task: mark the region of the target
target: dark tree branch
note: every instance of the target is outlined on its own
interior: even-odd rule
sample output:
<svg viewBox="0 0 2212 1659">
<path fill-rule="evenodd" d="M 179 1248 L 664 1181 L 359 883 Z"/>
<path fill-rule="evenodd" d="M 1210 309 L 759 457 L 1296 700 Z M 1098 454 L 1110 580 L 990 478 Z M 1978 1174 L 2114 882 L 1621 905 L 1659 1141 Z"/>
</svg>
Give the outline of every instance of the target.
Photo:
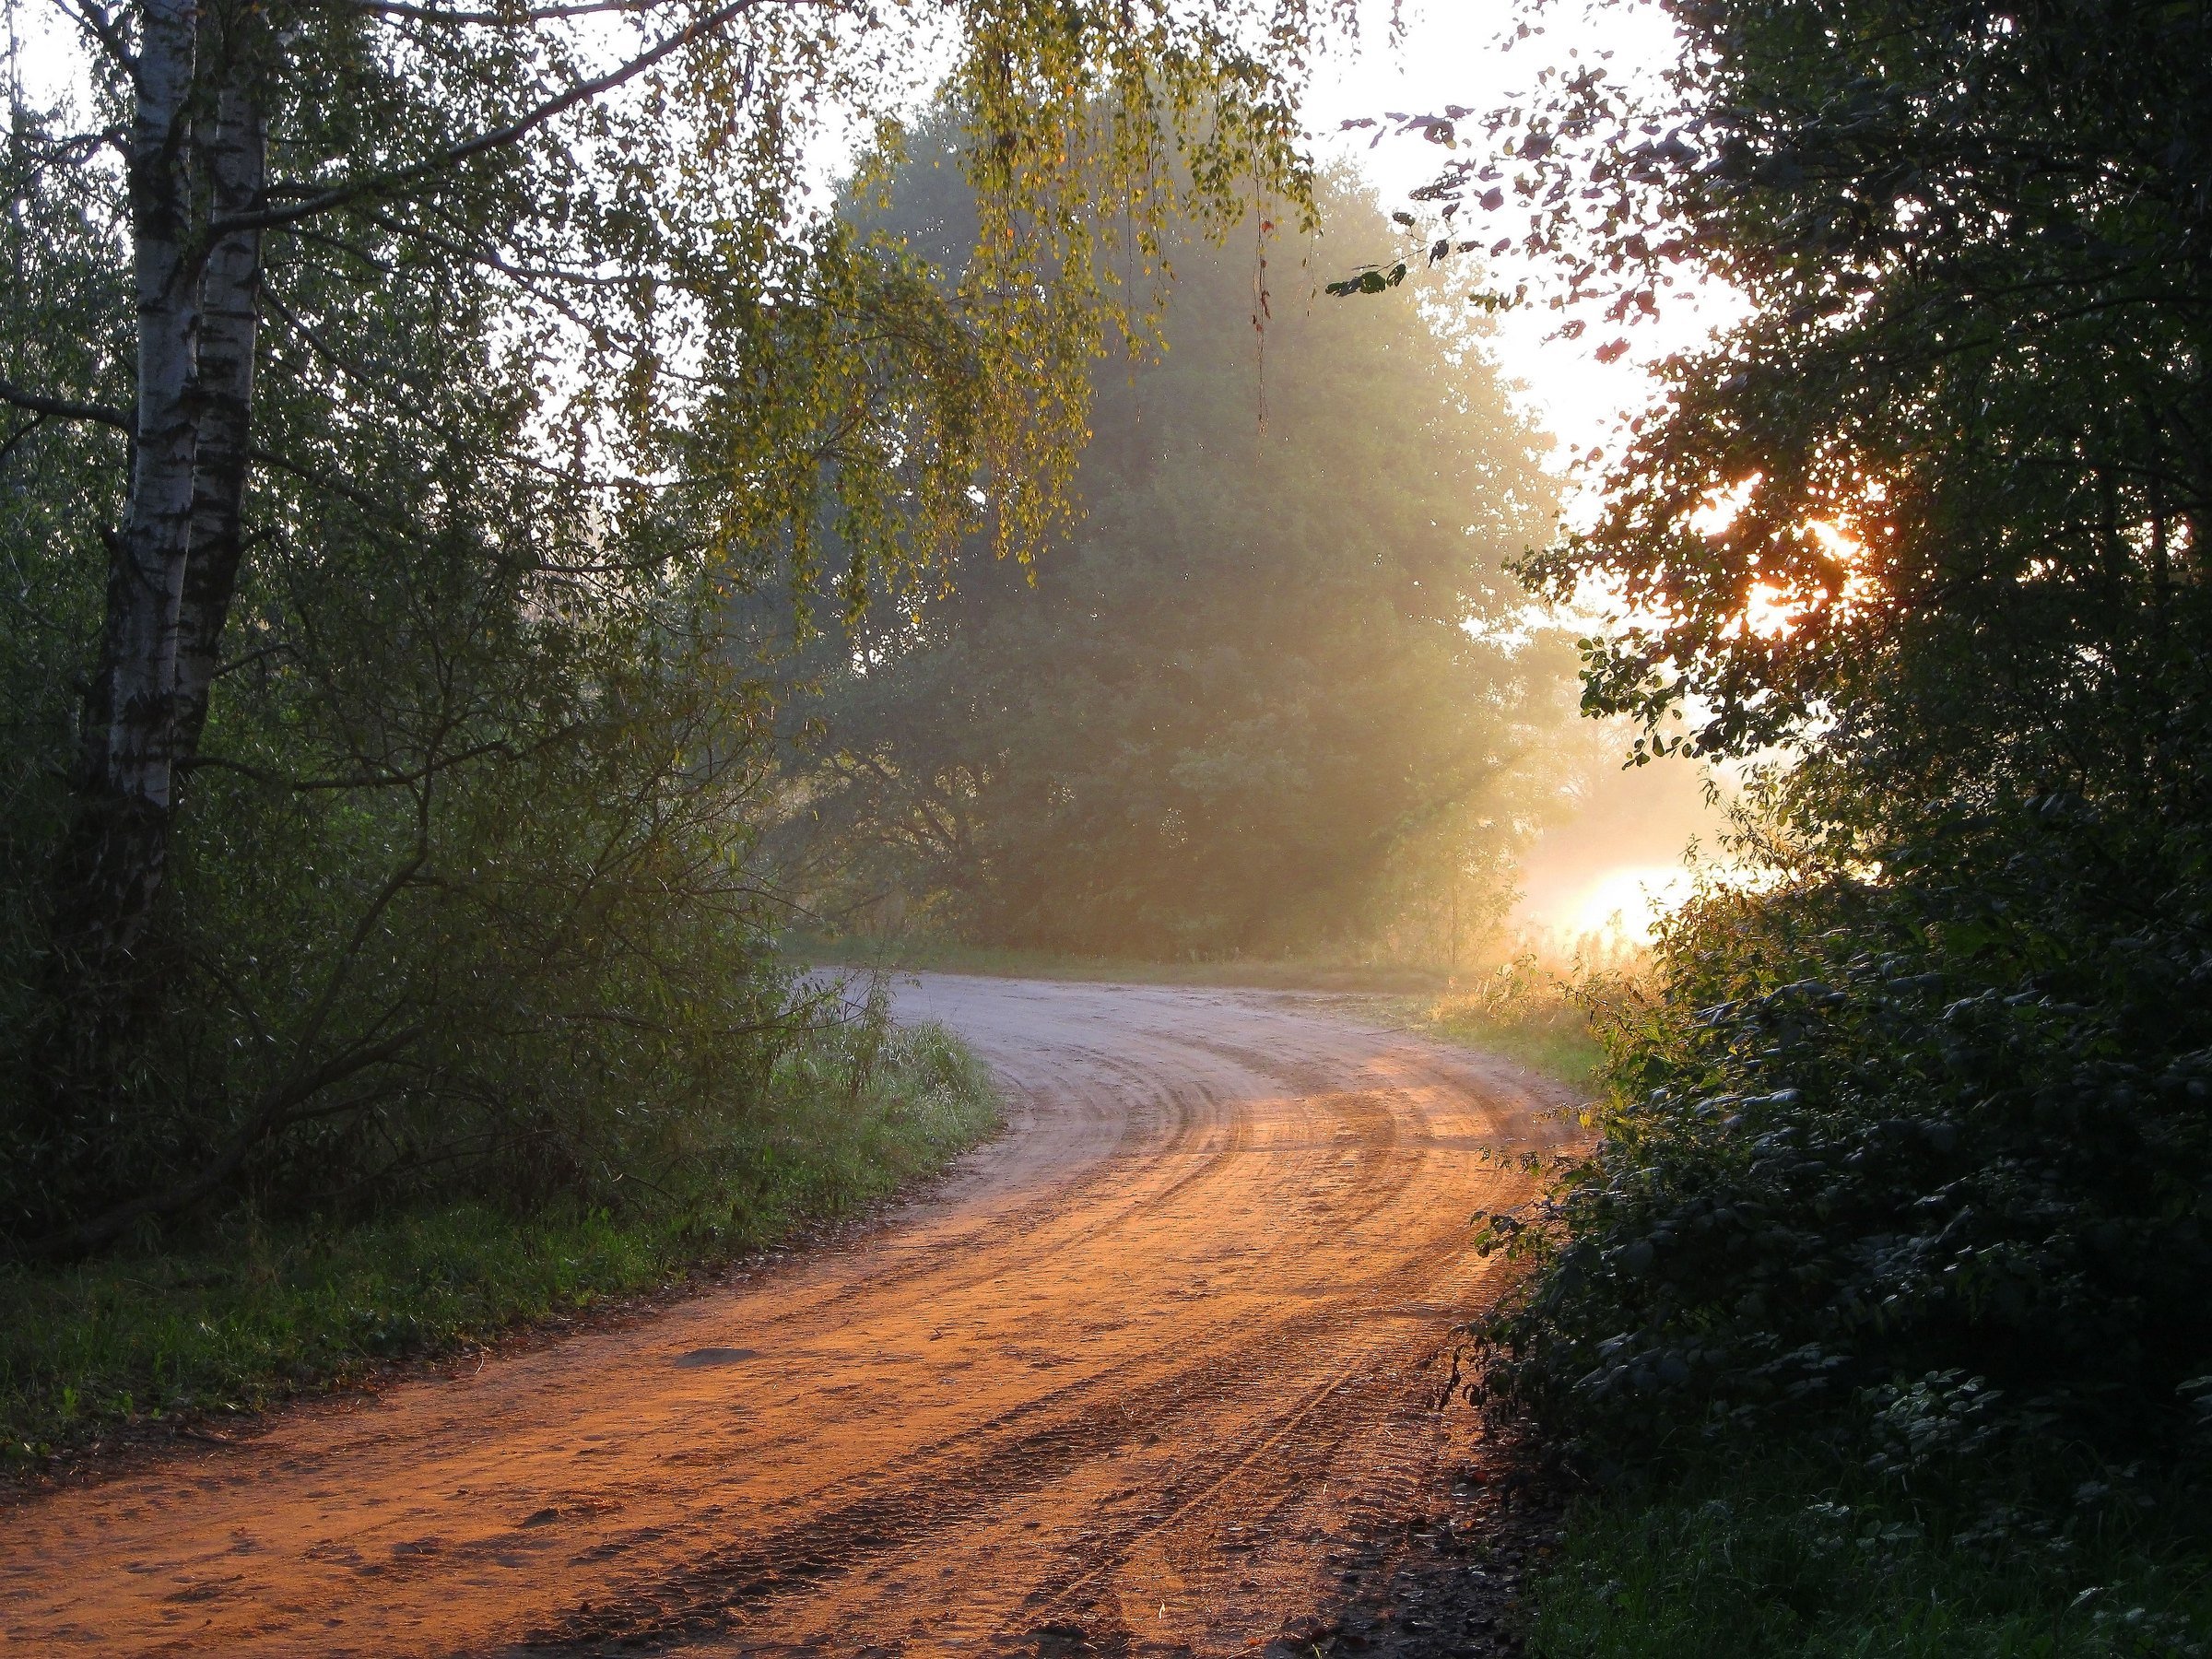
<svg viewBox="0 0 2212 1659">
<path fill-rule="evenodd" d="M 18 446 L 44 428 L 50 418 L 43 415 L 34 415 L 0 442 L 0 462 L 4 462 L 14 453 Z"/>
<path fill-rule="evenodd" d="M 200 754 L 180 764 L 185 771 L 214 767 L 300 793 L 402 788 L 411 788 L 452 768 L 491 755 L 515 759 L 519 754 L 512 744 L 500 739 L 438 755 L 406 771 L 363 772 L 343 777 L 298 779 L 222 757 Z M 530 746 L 530 753 L 573 735 L 574 728 L 564 728 Z"/>
<path fill-rule="evenodd" d="M 364 178 L 333 185 L 289 206 L 216 219 L 209 228 L 211 235 L 289 225 L 360 199 L 393 195 L 476 157 L 509 147 L 571 109 L 621 87 L 672 54 L 722 29 L 765 0 L 729 0 L 723 6 L 602 76 L 588 79 L 543 102 L 514 122 L 456 145 L 436 156 Z M 779 0 L 782 4 L 804 4 L 810 0 Z"/>
<path fill-rule="evenodd" d="M 57 8 L 84 32 L 91 37 L 110 58 L 127 72 L 135 76 L 138 59 L 129 50 L 122 30 L 108 13 L 94 0 L 83 0 L 82 6 L 73 6 L 66 0 L 54 0 Z"/>
<path fill-rule="evenodd" d="M 90 422 L 108 426 L 123 431 L 126 436 L 135 436 L 135 422 L 127 412 L 108 406 L 80 403 L 50 397 L 0 381 L 0 402 L 51 418 Z"/>
</svg>

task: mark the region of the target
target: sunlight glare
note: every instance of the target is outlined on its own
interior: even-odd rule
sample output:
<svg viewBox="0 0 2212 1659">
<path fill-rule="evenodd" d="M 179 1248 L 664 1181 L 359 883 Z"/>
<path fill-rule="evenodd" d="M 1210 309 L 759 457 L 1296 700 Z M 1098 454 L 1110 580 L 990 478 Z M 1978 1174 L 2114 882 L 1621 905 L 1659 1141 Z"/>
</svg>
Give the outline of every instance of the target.
<svg viewBox="0 0 2212 1659">
<path fill-rule="evenodd" d="M 1712 491 L 1688 521 L 1689 528 L 1699 535 L 1711 538 L 1722 535 L 1740 515 L 1762 480 L 1763 475 L 1755 471 L 1726 488 Z"/>
<path fill-rule="evenodd" d="M 1657 922 L 1688 897 L 1692 888 L 1692 873 L 1681 864 L 1649 864 L 1618 867 L 1602 874 L 1574 899 L 1565 918 L 1565 931 L 1574 938 L 1617 935 L 1629 944 L 1644 945 L 1652 939 Z"/>
</svg>

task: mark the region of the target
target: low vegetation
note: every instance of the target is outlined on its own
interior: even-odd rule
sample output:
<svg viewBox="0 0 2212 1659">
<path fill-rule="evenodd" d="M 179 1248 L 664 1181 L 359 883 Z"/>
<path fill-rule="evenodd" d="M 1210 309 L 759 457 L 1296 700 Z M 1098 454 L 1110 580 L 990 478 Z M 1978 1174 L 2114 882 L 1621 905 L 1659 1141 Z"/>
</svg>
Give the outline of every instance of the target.
<svg viewBox="0 0 2212 1659">
<path fill-rule="evenodd" d="M 2178 1185 L 2198 1182 L 2187 1014 L 2171 1010 L 2164 1040 L 2113 1041 L 2107 995 L 2120 975 L 2091 947 L 2065 972 L 2050 907 L 2034 912 L 2041 971 L 2023 974 L 2004 932 L 1909 925 L 1924 897 L 1836 879 L 1754 895 L 1712 894 L 1666 926 L 1645 993 L 1607 1010 L 1596 1150 L 1533 1212 L 1491 1218 L 1477 1243 L 1531 1258 L 1525 1294 L 1486 1327 L 1491 1404 L 1535 1414 L 1600 1492 L 1575 1515 L 1567 1558 L 1538 1589 L 1534 1652 L 1558 1659 L 1620 1653 L 2195 1654 L 2212 1626 L 2199 1275 Z"/>
<path fill-rule="evenodd" d="M 1969 1503 L 1886 1485 L 1832 1459 L 1771 1454 L 1748 1465 L 1735 1457 L 1703 1462 L 1656 1487 L 1632 1482 L 1575 1509 L 1558 1564 L 1537 1582 L 1530 1611 L 1529 1652 L 1537 1659 L 2195 1659 L 2212 1622 L 2212 1558 L 2204 1541 L 2211 1515 L 2201 1494 L 2163 1477 L 2124 1492 L 2102 1481 L 2086 1480 L 2059 1510 L 1985 1491 Z"/>
<path fill-rule="evenodd" d="M 1418 1016 L 1434 1036 L 1500 1053 L 1584 1094 L 1597 1086 L 1605 1056 L 1596 1024 L 1621 997 L 1631 994 L 1633 961 L 1619 959 L 1600 971 L 1580 963 L 1548 965 L 1533 953 L 1523 953 L 1484 973 L 1453 978 L 1441 994 L 1419 1006 Z"/>
<path fill-rule="evenodd" d="M 759 1111 L 722 1124 L 678 1165 L 629 1181 L 608 1204 L 512 1206 L 482 1196 L 312 1218 L 265 1218 L 250 1207 L 229 1209 L 192 1234 L 65 1266 L 19 1264 L 0 1267 L 0 1439 L 7 1460 L 23 1464 L 113 1428 L 257 1407 L 289 1394 L 350 1381 L 388 1361 L 449 1353 L 523 1325 L 566 1318 L 617 1299 L 662 1288 L 815 1223 L 854 1214 L 907 1182 L 933 1171 L 996 1126 L 998 1104 L 980 1065 L 936 1028 L 888 1029 L 878 1018 L 818 1030 L 782 1055 Z"/>
</svg>

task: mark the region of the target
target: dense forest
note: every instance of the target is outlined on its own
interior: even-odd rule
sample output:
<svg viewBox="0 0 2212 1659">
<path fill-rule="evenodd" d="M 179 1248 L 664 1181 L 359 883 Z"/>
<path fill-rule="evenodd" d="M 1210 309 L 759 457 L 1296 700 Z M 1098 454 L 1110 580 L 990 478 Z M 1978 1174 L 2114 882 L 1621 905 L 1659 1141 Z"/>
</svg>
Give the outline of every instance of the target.
<svg viewBox="0 0 2212 1659">
<path fill-rule="evenodd" d="M 1319 292 L 1329 273 L 1392 229 L 1368 189 L 1341 173 L 1320 181 L 1315 231 L 1249 218 L 1218 241 L 1198 226 L 1175 227 L 1162 251 L 1174 275 L 1157 360 L 1101 365 L 1067 543 L 1026 564 L 972 540 L 936 580 L 882 596 L 814 661 L 818 696 L 793 708 L 826 735 L 798 769 L 794 842 L 827 877 L 810 900 L 826 922 L 1103 955 L 1206 958 L 1302 950 L 1382 952 L 1438 964 L 1485 938 L 1511 891 L 1509 859 L 1561 782 L 1558 741 L 1569 662 L 1556 634 L 1524 628 L 1525 595 L 1504 564 L 1550 535 L 1556 490 L 1533 434 L 1465 321 L 1441 311 L 1343 307 Z M 892 183 L 882 226 L 927 251 L 967 242 L 973 212 L 950 155 L 921 150 Z"/>
</svg>

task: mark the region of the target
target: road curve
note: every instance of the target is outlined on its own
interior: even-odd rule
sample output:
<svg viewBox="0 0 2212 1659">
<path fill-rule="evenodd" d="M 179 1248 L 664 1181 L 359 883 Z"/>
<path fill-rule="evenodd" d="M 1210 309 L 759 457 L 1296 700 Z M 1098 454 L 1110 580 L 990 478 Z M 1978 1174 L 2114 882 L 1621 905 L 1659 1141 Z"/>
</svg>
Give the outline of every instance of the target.
<svg viewBox="0 0 2212 1659">
<path fill-rule="evenodd" d="M 924 976 L 900 991 L 900 1017 L 942 1020 L 984 1054 L 1006 1087 L 1012 1127 L 929 1196 L 841 1246 L 782 1260 L 646 1320 L 363 1398 L 290 1411 L 262 1438 L 0 1511 L 0 1648 L 34 1653 L 368 1655 L 665 1653 L 1225 1653 L 1249 1651 L 1332 1599 L 1331 1553 L 1411 1500 L 1439 1453 L 1437 1355 L 1452 1324 L 1485 1300 L 1491 1268 L 1465 1250 L 1469 1212 L 1524 1196 L 1527 1178 L 1481 1156 L 1558 1145 L 1561 1098 L 1514 1067 L 1380 1027 L 1325 999 L 1281 994 Z"/>
</svg>

